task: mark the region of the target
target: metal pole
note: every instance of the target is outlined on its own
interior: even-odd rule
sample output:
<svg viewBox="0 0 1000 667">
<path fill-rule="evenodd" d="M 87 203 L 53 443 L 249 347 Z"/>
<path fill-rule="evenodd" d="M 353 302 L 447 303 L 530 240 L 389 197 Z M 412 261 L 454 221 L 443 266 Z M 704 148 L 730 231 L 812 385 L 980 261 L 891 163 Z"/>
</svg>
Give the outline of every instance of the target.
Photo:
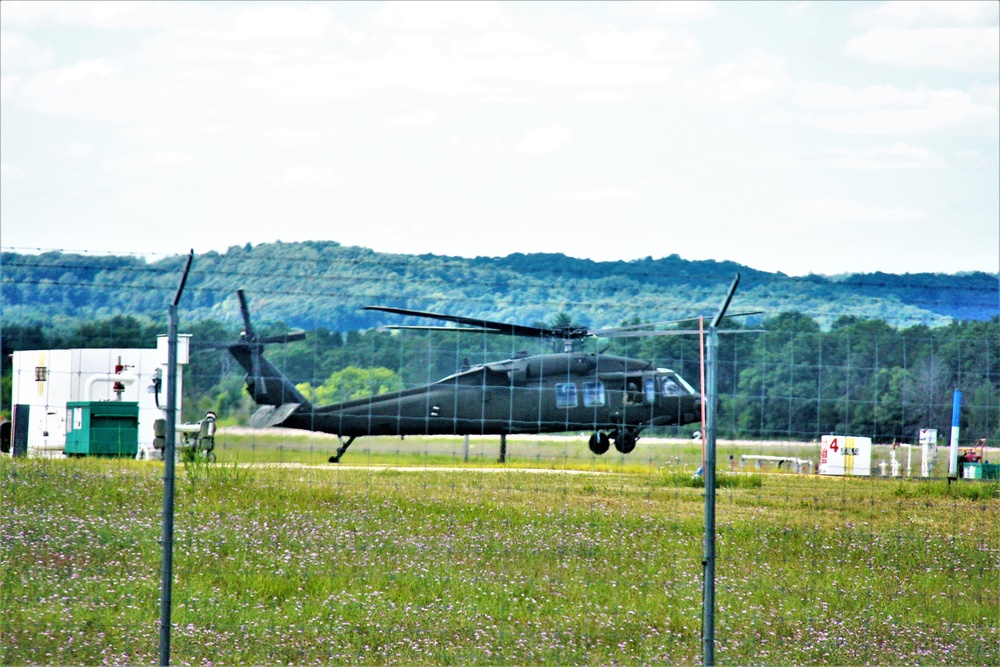
<svg viewBox="0 0 1000 667">
<path fill-rule="evenodd" d="M 169 311 L 168 340 L 167 403 L 166 412 L 164 455 L 165 464 L 162 539 L 161 614 L 159 665 L 163 667 L 170 667 L 170 655 L 172 592 L 172 568 L 174 513 L 174 498 L 176 418 L 177 340 L 177 322 L 176 305 L 171 304 Z"/>
<path fill-rule="evenodd" d="M 506 451 L 507 449 L 506 434 L 500 434 L 500 451 L 498 461 L 500 463 L 506 463 Z"/>
<path fill-rule="evenodd" d="M 177 399 L 176 391 L 177 381 L 177 306 L 184 288 L 193 258 L 193 249 L 188 258 L 177 292 L 169 308 L 168 340 L 167 399 L 165 426 L 164 461 L 165 465 L 164 478 L 164 496 L 162 538 L 161 612 L 159 658 L 159 667 L 170 667 L 171 616 L 172 602 L 172 559 L 173 551 L 176 425 Z"/>
<path fill-rule="evenodd" d="M 716 507 L 716 424 L 718 397 L 718 327 L 733 297 L 740 281 L 740 274 L 737 273 L 719 310 L 709 325 L 706 355 L 706 430 L 705 463 L 703 473 L 705 484 L 705 534 L 704 557 L 703 618 L 703 666 L 714 667 L 715 575 Z"/>
<path fill-rule="evenodd" d="M 715 536 L 716 530 L 715 511 L 716 439 L 717 379 L 718 335 L 716 327 L 710 326 L 708 333 L 706 363 L 707 386 L 705 463 L 703 473 L 705 485 L 705 518 L 703 610 L 703 666 L 714 667 L 715 574 Z"/>
</svg>

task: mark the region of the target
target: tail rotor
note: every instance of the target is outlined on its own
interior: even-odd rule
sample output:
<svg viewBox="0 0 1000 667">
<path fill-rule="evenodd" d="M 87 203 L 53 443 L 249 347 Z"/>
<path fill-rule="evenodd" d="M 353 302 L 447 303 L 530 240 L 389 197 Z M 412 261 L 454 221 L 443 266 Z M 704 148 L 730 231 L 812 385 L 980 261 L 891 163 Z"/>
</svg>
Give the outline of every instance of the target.
<svg viewBox="0 0 1000 667">
<path fill-rule="evenodd" d="M 289 380 L 282 373 L 263 357 L 264 345 L 274 343 L 284 343 L 302 340 L 306 337 L 306 332 L 299 331 L 269 336 L 259 336 L 253 326 L 245 293 L 241 288 L 237 293 L 244 326 L 238 340 L 233 343 L 210 343 L 200 346 L 211 348 L 228 350 L 247 373 L 246 380 L 247 388 L 257 404 L 266 405 L 281 405 L 292 402 L 303 405 L 308 403 Z"/>
</svg>

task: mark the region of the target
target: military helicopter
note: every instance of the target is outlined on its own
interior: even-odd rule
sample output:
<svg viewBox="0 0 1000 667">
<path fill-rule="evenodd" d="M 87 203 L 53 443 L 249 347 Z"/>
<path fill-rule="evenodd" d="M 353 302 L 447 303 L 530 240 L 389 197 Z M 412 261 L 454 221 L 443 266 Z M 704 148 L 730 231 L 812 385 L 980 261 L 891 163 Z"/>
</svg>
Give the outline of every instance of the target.
<svg viewBox="0 0 1000 667">
<path fill-rule="evenodd" d="M 515 356 L 509 359 L 472 366 L 429 384 L 330 405 L 314 406 L 263 354 L 265 344 L 303 339 L 304 332 L 271 337 L 258 337 L 253 328 L 244 292 L 237 291 L 245 327 L 237 343 L 225 346 L 246 372 L 247 393 L 261 406 L 248 422 L 253 429 L 275 426 L 336 434 L 341 444 L 329 461 L 337 463 L 357 437 L 385 435 L 499 435 L 503 453 L 507 434 L 591 431 L 588 446 L 595 455 L 605 454 L 612 445 L 624 455 L 633 451 L 643 429 L 652 426 L 689 424 L 700 420 L 701 395 L 677 373 L 644 360 L 574 350 L 574 342 L 590 337 L 610 338 L 698 333 L 694 331 L 649 331 L 649 324 L 593 331 L 579 326 L 546 327 L 522 325 L 429 312 L 371 305 L 363 309 L 449 322 L 460 326 L 386 326 L 391 330 L 414 329 L 549 338 L 563 341 L 563 352 Z M 738 274 L 724 303 L 723 312 L 738 282 Z"/>
</svg>

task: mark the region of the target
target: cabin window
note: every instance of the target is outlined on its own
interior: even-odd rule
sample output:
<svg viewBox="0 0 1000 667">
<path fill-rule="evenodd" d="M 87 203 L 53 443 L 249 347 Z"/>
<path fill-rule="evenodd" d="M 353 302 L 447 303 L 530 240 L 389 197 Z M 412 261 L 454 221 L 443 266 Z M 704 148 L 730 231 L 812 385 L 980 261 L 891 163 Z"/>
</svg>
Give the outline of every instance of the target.
<svg viewBox="0 0 1000 667">
<path fill-rule="evenodd" d="M 572 408 L 577 407 L 578 403 L 577 390 L 575 383 L 560 383 L 555 385 L 556 404 L 557 408 Z"/>
<path fill-rule="evenodd" d="M 35 367 L 35 382 L 43 382 L 47 380 L 48 372 L 48 368 L 44 366 Z"/>
<path fill-rule="evenodd" d="M 604 406 L 606 403 L 606 396 L 605 387 L 602 382 L 584 382 L 583 387 L 584 405 L 587 407 Z"/>
<path fill-rule="evenodd" d="M 636 405 L 643 403 L 643 394 L 640 388 L 641 386 L 641 378 L 629 378 L 626 382 L 624 397 L 624 404 L 629 405 L 629 404 Z"/>
<path fill-rule="evenodd" d="M 688 393 L 673 379 L 669 377 L 661 377 L 661 392 L 664 397 L 679 396 L 683 396 Z"/>
</svg>

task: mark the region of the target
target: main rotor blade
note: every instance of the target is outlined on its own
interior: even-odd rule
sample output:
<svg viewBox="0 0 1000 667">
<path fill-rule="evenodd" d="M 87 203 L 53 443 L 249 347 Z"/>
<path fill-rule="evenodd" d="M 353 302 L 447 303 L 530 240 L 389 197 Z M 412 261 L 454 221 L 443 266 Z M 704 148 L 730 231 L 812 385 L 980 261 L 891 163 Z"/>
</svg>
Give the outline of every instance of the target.
<svg viewBox="0 0 1000 667">
<path fill-rule="evenodd" d="M 698 335 L 700 330 L 663 330 L 659 331 L 614 332 L 607 335 L 602 332 L 595 332 L 595 336 L 603 338 L 655 337 L 660 336 L 685 335 Z M 718 334 L 731 334 L 762 333 L 767 331 L 762 329 L 722 329 L 717 331 Z"/>
<path fill-rule="evenodd" d="M 690 335 L 700 333 L 696 330 L 670 330 L 648 331 L 628 331 L 606 330 L 595 332 L 595 335 L 602 338 L 620 338 L 643 337 L 665 336 L 678 335 Z"/>
<path fill-rule="evenodd" d="M 740 281 L 740 273 L 737 272 L 730 286 L 724 301 L 718 312 L 711 322 L 709 326 L 713 328 L 717 327 L 729 305 Z"/>
<path fill-rule="evenodd" d="M 549 328 L 527 326 L 437 313 L 379 306 L 367 306 L 362 309 L 367 310 L 386 312 L 396 314 L 442 320 L 485 329 L 492 329 L 505 334 L 530 337 L 568 338 L 579 338 L 589 334 L 589 332 L 570 334 L 557 330 Z"/>
<path fill-rule="evenodd" d="M 378 328 L 381 330 L 422 330 L 451 332 L 474 333 L 497 335 L 503 335 L 505 332 L 492 329 L 465 327 L 433 326 L 423 326 L 415 325 L 411 326 L 403 325 L 386 325 Z"/>
<path fill-rule="evenodd" d="M 254 332 L 252 326 L 250 318 L 249 310 L 244 292 L 242 289 L 238 289 L 237 294 L 240 304 L 241 315 L 244 321 L 244 330 L 248 337 L 252 337 Z"/>
<path fill-rule="evenodd" d="M 285 343 L 297 341 L 305 339 L 307 334 L 303 331 L 299 331 L 286 334 L 281 334 L 259 338 L 257 342 L 261 344 L 280 343 Z"/>
<path fill-rule="evenodd" d="M 625 333 L 647 329 L 654 329 L 658 327 L 686 322 L 694 322 L 698 321 L 699 317 L 690 317 L 680 319 L 643 323 L 611 328 L 592 331 L 592 334 L 599 337 L 621 337 L 619 333 Z M 733 313 L 726 315 L 726 317 L 733 318 L 737 317 L 764 314 L 765 311 L 744 311 L 746 312 Z"/>
</svg>

